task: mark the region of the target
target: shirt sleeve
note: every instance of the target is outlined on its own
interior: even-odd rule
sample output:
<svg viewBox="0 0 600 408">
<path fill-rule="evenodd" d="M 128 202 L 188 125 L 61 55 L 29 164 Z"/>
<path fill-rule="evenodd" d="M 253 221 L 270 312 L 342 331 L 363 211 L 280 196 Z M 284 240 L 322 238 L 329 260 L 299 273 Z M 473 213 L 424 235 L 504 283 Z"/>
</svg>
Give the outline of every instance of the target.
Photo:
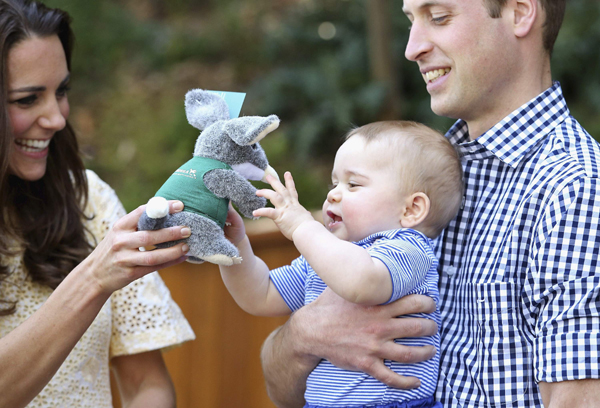
<svg viewBox="0 0 600 408">
<path fill-rule="evenodd" d="M 600 275 L 598 268 L 598 255 L 600 247 L 600 194 L 598 178 L 583 178 L 564 188 L 552 201 L 546 209 L 538 230 L 538 238 L 532 252 L 530 280 L 525 284 L 525 296 L 535 336 L 533 353 L 536 381 L 552 382 L 590 378 L 600 378 L 600 364 L 598 343 L 600 345 Z"/>
<path fill-rule="evenodd" d="M 409 294 L 416 293 L 427 294 L 428 288 L 426 281 L 427 274 L 436 262 L 433 253 L 429 254 L 423 249 L 411 242 L 400 239 L 392 240 L 380 240 L 368 249 L 368 251 L 372 258 L 379 259 L 388 268 L 392 282 L 392 294 L 389 300 L 385 304 L 390 303 L 403 297 Z M 417 290 L 421 287 L 422 291 Z"/>
<path fill-rule="evenodd" d="M 112 331 L 110 349 L 110 358 L 121 355 L 128 355 L 148 351 L 172 347 L 195 338 L 193 331 L 178 306 L 173 300 L 168 289 L 156 271 L 135 281 L 126 287 L 114 293 L 111 298 L 112 312 Z"/>
<path fill-rule="evenodd" d="M 291 311 L 297 310 L 305 305 L 305 299 L 308 269 L 308 264 L 302 256 L 294 260 L 290 265 L 274 269 L 270 271 L 270 277 L 276 288 Z"/>
</svg>

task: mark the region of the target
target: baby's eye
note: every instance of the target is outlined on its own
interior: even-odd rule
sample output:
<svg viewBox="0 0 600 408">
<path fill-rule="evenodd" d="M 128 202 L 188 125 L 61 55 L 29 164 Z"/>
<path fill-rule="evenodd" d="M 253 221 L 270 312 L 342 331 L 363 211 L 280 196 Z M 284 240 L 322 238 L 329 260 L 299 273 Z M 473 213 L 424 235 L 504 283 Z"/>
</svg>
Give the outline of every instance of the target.
<svg viewBox="0 0 600 408">
<path fill-rule="evenodd" d="M 330 191 L 336 188 L 337 186 L 337 184 L 335 183 L 331 183 L 333 184 L 329 184 L 328 187 L 329 191 Z"/>
<path fill-rule="evenodd" d="M 349 188 L 353 188 L 360 187 L 360 184 L 353 182 L 348 182 L 348 184 Z"/>
</svg>

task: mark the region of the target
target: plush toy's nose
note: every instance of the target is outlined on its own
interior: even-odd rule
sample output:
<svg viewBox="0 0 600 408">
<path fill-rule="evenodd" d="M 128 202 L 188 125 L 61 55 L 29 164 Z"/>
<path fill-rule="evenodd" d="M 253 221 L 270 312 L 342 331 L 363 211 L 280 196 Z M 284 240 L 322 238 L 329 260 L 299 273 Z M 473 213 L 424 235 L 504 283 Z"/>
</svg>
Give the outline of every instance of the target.
<svg viewBox="0 0 600 408">
<path fill-rule="evenodd" d="M 269 175 L 270 175 L 274 177 L 278 180 L 280 180 L 278 175 L 276 171 L 269 165 L 265 170 L 265 172 L 263 178 L 260 180 L 262 181 L 266 183 L 267 183 L 266 177 Z"/>
</svg>

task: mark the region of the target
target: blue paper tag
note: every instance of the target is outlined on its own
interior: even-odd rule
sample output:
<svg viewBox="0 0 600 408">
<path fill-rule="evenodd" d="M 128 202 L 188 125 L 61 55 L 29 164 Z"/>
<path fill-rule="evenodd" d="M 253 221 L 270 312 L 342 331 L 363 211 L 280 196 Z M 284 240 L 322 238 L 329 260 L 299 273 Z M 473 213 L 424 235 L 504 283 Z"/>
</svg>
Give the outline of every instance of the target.
<svg viewBox="0 0 600 408">
<path fill-rule="evenodd" d="M 231 119 L 239 117 L 241 110 L 246 94 L 246 93 L 233 92 L 219 91 L 215 91 L 211 90 L 207 92 L 210 92 L 216 94 L 222 97 L 228 105 L 230 118 Z"/>
</svg>

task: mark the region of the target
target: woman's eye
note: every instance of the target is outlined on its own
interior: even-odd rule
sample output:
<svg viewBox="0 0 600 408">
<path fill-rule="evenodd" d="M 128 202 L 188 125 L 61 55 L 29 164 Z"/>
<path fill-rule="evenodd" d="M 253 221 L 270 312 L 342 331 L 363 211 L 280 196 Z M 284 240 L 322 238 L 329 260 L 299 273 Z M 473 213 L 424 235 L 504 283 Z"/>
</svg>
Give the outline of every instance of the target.
<svg viewBox="0 0 600 408">
<path fill-rule="evenodd" d="M 71 88 L 68 86 L 64 86 L 58 89 L 57 88 L 56 95 L 59 97 L 64 97 L 68 92 Z"/>
<path fill-rule="evenodd" d="M 18 99 L 10 102 L 10 103 L 27 106 L 28 105 L 32 105 L 37 99 L 37 95 L 29 95 L 29 96 Z"/>
</svg>

